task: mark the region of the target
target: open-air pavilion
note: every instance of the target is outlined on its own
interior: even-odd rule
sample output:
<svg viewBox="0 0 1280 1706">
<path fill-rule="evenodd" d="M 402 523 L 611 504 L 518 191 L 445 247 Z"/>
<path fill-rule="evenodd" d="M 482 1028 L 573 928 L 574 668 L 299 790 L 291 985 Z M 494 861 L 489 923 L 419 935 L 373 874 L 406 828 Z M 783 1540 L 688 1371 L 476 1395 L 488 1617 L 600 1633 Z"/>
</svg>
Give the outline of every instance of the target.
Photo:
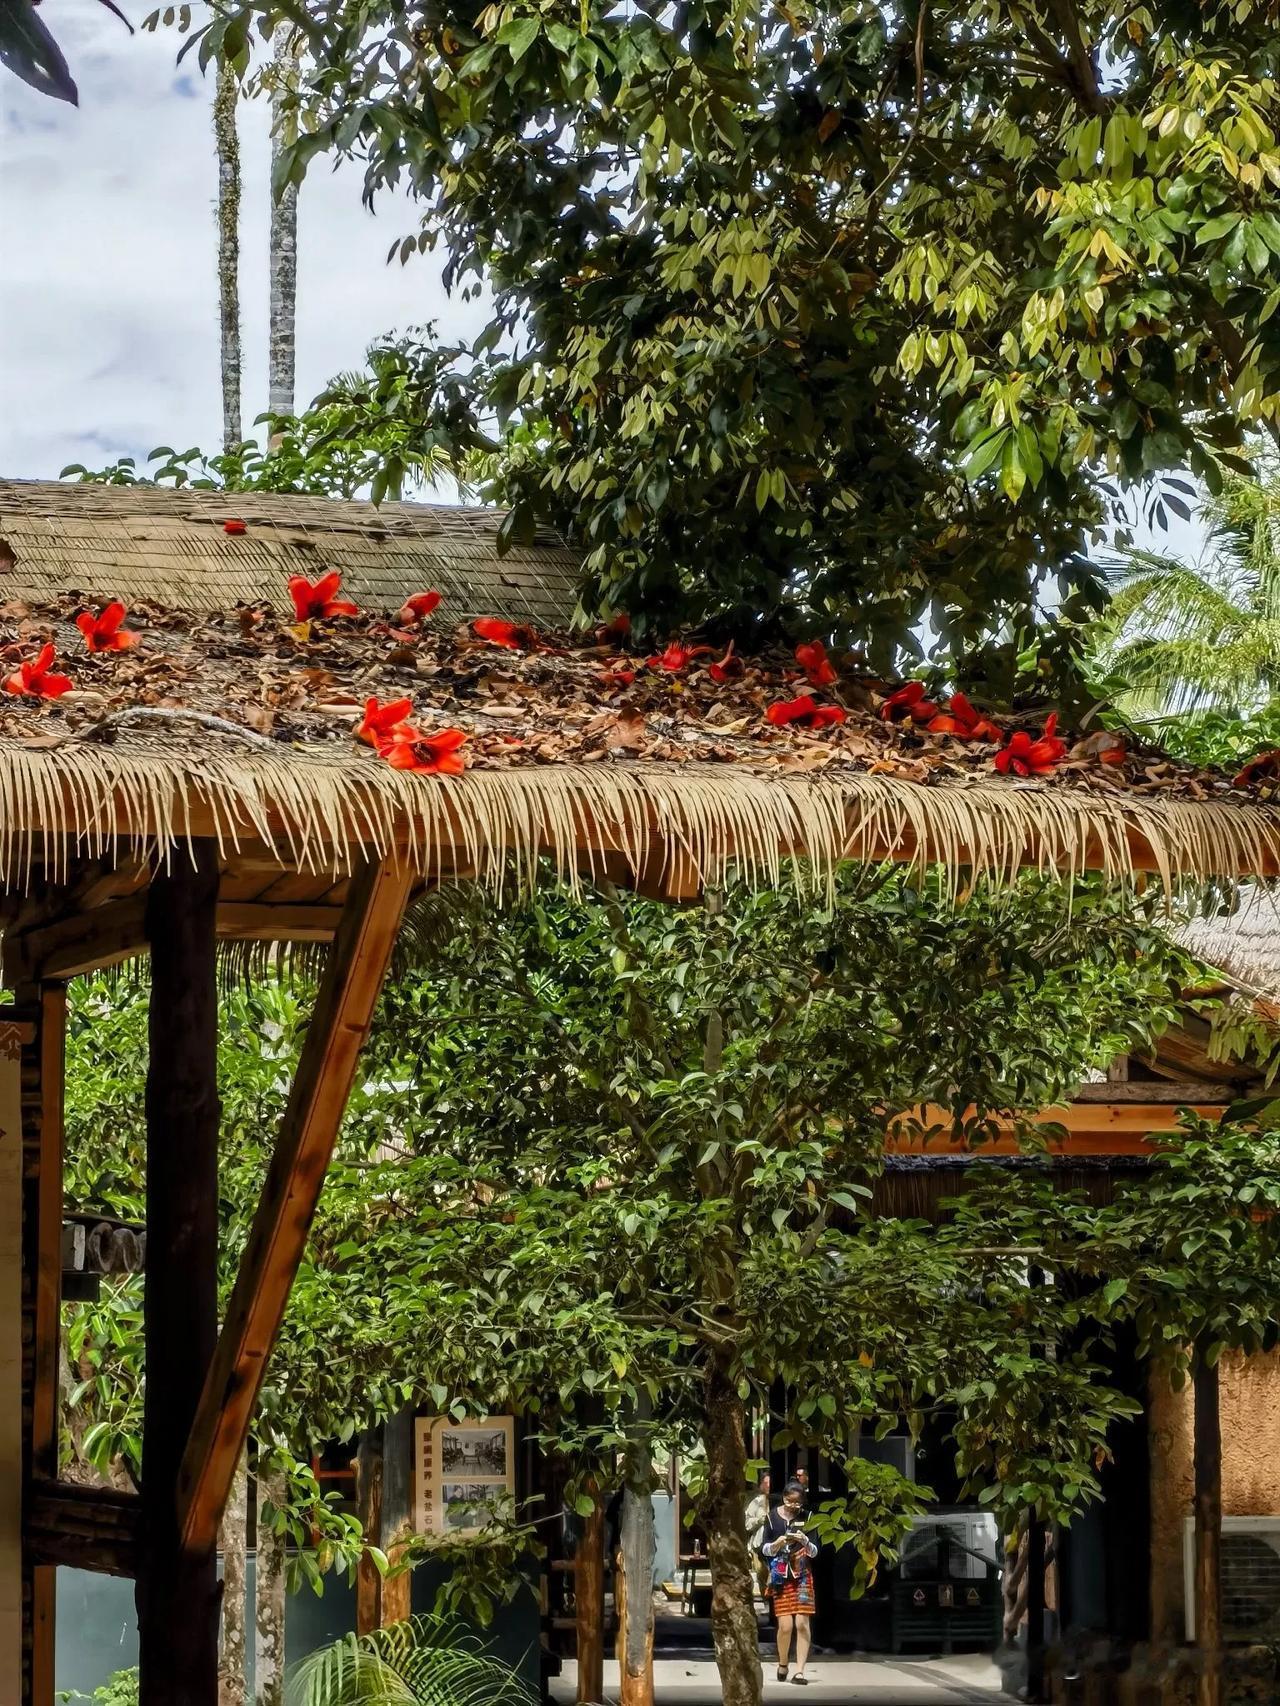
<svg viewBox="0 0 1280 1706">
<path fill-rule="evenodd" d="M 1280 871 L 1280 809 L 1223 778 L 1082 740 L 1045 776 L 998 773 L 991 748 L 883 715 L 887 689 L 851 669 L 818 698 L 845 711 L 843 722 L 770 721 L 768 707 L 807 692 L 788 656 L 712 676 L 698 655 L 652 667 L 617 655 L 612 639 L 551 643 L 535 632 L 561 609 L 573 561 L 552 539 L 498 558 L 484 513 L 179 491 L 0 485 L 0 643 L 11 670 L 51 642 L 74 687 L 55 699 L 16 693 L 0 697 L 0 911 L 11 1005 L 0 1030 L 4 1323 L 9 1399 L 0 1421 L 0 1698 L 51 1706 L 53 1569 L 64 1562 L 136 1578 L 145 1706 L 212 1706 L 216 1688 L 216 1531 L 403 913 L 417 892 L 463 875 L 497 885 L 530 879 L 540 858 L 558 872 L 603 871 L 650 894 L 688 900 L 732 866 L 760 882 L 783 880 L 793 855 L 817 885 L 840 858 L 902 858 L 1001 877 L 1024 867 L 1183 879 L 1269 877 Z M 69 1489 L 56 1479 L 64 988 L 69 977 L 150 953 L 151 1043 L 148 1077 L 145 1476 L 140 1497 Z M 219 1332 L 215 1286 L 218 1108 L 215 1063 L 218 951 L 227 944 L 329 943 L 315 1011 L 238 1280 Z M 400 769 L 353 735 L 369 699 L 408 699 L 422 735 L 453 728 L 467 735 L 460 775 Z M 294 621 L 285 582 L 335 570 L 362 613 Z M 73 619 L 123 598 L 139 643 L 89 654 Z M 1201 1532 L 1200 1638 L 1215 1646 L 1213 1523 Z M 435 587 L 445 596 L 424 630 L 395 616 L 406 594 Z M 514 625 L 496 644 L 465 624 L 484 614 Z"/>
</svg>

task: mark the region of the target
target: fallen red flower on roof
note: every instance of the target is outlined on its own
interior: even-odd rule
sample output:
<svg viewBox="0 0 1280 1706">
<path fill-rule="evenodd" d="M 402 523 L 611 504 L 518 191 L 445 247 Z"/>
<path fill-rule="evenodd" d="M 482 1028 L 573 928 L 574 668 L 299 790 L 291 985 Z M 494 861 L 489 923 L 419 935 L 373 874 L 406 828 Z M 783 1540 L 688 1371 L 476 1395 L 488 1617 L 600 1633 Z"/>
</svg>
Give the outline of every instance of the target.
<svg viewBox="0 0 1280 1706">
<path fill-rule="evenodd" d="M 407 626 L 411 626 L 422 621 L 440 605 L 442 595 L 436 589 L 413 595 L 406 599 L 398 614 L 398 621 Z"/>
<path fill-rule="evenodd" d="M 333 570 L 313 583 L 300 575 L 291 576 L 287 584 L 297 621 L 301 623 L 317 618 L 359 615 L 358 607 L 349 600 L 341 600 L 335 597 L 341 586 L 341 573 Z"/>
<path fill-rule="evenodd" d="M 938 706 L 925 698 L 925 685 L 918 681 L 910 681 L 889 695 L 880 707 L 880 717 L 884 720 L 896 720 L 899 712 L 917 723 L 928 723 L 938 712 Z"/>
<path fill-rule="evenodd" d="M 713 654 L 714 648 L 708 645 L 688 646 L 673 642 L 666 647 L 662 653 L 651 656 L 647 660 L 649 668 L 674 674 L 680 673 L 693 661 L 701 656 Z"/>
<path fill-rule="evenodd" d="M 837 679 L 837 672 L 827 656 L 825 645 L 820 639 L 796 646 L 795 655 L 810 685 L 820 687 L 832 685 Z"/>
<path fill-rule="evenodd" d="M 1246 763 L 1233 779 L 1234 786 L 1243 787 L 1259 781 L 1272 781 L 1280 779 L 1280 749 L 1270 749 L 1257 755 Z"/>
<path fill-rule="evenodd" d="M 370 697 L 366 702 L 364 717 L 356 729 L 356 737 L 376 747 L 380 739 L 388 735 L 412 713 L 412 700 L 407 697 L 381 704 L 376 697 Z"/>
<path fill-rule="evenodd" d="M 1103 764 L 1115 766 L 1123 764 L 1127 755 L 1127 746 L 1122 736 L 1112 730 L 1099 730 L 1076 744 L 1072 749 L 1071 756 L 1075 758 L 1092 758 Z"/>
<path fill-rule="evenodd" d="M 238 536 L 246 533 L 246 524 L 242 519 L 234 518 L 227 518 L 223 524 L 224 532 L 229 535 Z"/>
<path fill-rule="evenodd" d="M 377 750 L 380 756 L 394 768 L 421 774 L 462 774 L 466 767 L 458 749 L 466 742 L 467 735 L 458 729 L 444 729 L 428 735 L 409 722 L 402 722 L 377 741 Z"/>
<path fill-rule="evenodd" d="M 84 636 L 89 652 L 123 651 L 137 646 L 142 638 L 139 633 L 120 627 L 126 615 L 126 606 L 119 600 L 110 603 L 96 616 L 86 610 L 76 617 L 76 625 Z"/>
<path fill-rule="evenodd" d="M 708 673 L 713 680 L 722 685 L 734 679 L 741 678 L 745 672 L 745 664 L 735 653 L 734 642 L 730 641 L 726 651 L 722 658 L 708 665 Z"/>
<path fill-rule="evenodd" d="M 814 728 L 845 723 L 847 714 L 843 707 L 831 705 L 818 705 L 810 695 L 802 695 L 789 701 L 780 701 L 770 705 L 765 712 L 767 720 L 776 726 L 796 725 Z"/>
<path fill-rule="evenodd" d="M 507 649 L 518 650 L 536 650 L 539 643 L 536 631 L 529 625 L 515 623 L 495 618 L 486 617 L 474 620 L 471 624 L 473 634 L 478 638 Z"/>
<path fill-rule="evenodd" d="M 35 657 L 20 664 L 19 668 L 7 677 L 3 684 L 5 692 L 16 695 L 53 699 L 60 697 L 73 687 L 70 677 L 50 672 L 56 651 L 52 643 L 47 643 Z"/>
<path fill-rule="evenodd" d="M 989 741 L 997 743 L 1004 737 L 1000 727 L 977 710 L 963 693 L 956 692 L 942 710 L 925 725 L 929 732 L 947 734 L 963 739 Z"/>
<path fill-rule="evenodd" d="M 1057 713 L 1051 713 L 1046 719 L 1043 734 L 1035 740 L 1024 730 L 1017 730 L 1011 736 L 1007 746 L 996 755 L 994 760 L 995 768 L 1003 775 L 1011 771 L 1020 776 L 1043 775 L 1051 772 L 1066 752 L 1066 743 L 1056 735 Z"/>
</svg>

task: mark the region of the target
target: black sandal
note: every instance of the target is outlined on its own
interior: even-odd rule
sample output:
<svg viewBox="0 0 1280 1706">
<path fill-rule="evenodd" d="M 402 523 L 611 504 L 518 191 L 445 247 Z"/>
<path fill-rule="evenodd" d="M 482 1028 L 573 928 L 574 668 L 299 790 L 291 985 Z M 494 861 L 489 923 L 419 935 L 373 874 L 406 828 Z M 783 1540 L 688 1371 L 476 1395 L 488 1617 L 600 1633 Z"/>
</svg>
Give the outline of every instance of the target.
<svg viewBox="0 0 1280 1706">
<path fill-rule="evenodd" d="M 788 1667 L 780 1665 L 777 1668 L 777 1680 L 781 1682 L 787 1681 L 788 1677 Z"/>
<path fill-rule="evenodd" d="M 803 1674 L 798 1673 L 790 1679 L 794 1685 L 808 1686 L 808 1679 Z"/>
</svg>

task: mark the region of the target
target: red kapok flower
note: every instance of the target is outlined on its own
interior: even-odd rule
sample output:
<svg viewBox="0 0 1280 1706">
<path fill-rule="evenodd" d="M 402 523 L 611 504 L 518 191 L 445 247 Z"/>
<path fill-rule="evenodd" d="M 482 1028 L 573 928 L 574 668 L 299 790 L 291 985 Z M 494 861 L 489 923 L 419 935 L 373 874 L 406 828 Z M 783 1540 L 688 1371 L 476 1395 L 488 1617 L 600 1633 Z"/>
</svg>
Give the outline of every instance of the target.
<svg viewBox="0 0 1280 1706">
<path fill-rule="evenodd" d="M 998 725 L 981 714 L 963 694 L 957 691 L 943 709 L 926 724 L 928 732 L 949 734 L 961 739 L 999 742 L 1002 738 L 1002 732 Z"/>
<path fill-rule="evenodd" d="M 410 626 L 421 622 L 436 609 L 441 601 L 441 595 L 436 589 L 409 596 L 398 613 L 398 621 L 405 626 Z"/>
<path fill-rule="evenodd" d="M 4 689 L 9 694 L 52 699 L 60 697 L 73 687 L 70 677 L 50 672 L 55 653 L 54 645 L 48 642 L 34 658 L 23 662 L 3 683 Z"/>
<path fill-rule="evenodd" d="M 629 686 L 635 681 L 636 671 L 633 667 L 615 667 L 598 671 L 598 678 L 607 688 L 624 687 Z"/>
<path fill-rule="evenodd" d="M 926 699 L 924 684 L 918 681 L 910 681 L 889 695 L 880 708 L 880 717 L 885 720 L 896 720 L 900 713 L 917 723 L 928 723 L 938 712 L 938 707 Z"/>
<path fill-rule="evenodd" d="M 1099 730 L 1076 744 L 1071 753 L 1072 758 L 1091 758 L 1100 763 L 1112 766 L 1122 765 L 1127 755 L 1127 746 L 1121 735 L 1112 730 Z"/>
<path fill-rule="evenodd" d="M 467 735 L 458 729 L 445 729 L 428 734 L 408 722 L 400 722 L 376 742 L 378 754 L 395 768 L 422 774 L 462 774 L 466 767 L 458 749 L 466 742 Z"/>
<path fill-rule="evenodd" d="M 126 607 L 120 600 L 110 602 L 97 617 L 86 611 L 76 617 L 76 625 L 84 636 L 89 652 L 123 651 L 138 646 L 142 636 L 134 631 L 123 629 L 121 625 L 126 614 Z"/>
<path fill-rule="evenodd" d="M 531 626 L 487 617 L 474 620 L 471 625 L 473 634 L 478 638 L 507 649 L 518 650 L 536 650 L 539 643 L 537 634 Z"/>
<path fill-rule="evenodd" d="M 412 700 L 408 697 L 380 704 L 376 697 L 370 697 L 366 702 L 364 717 L 355 731 L 357 738 L 376 747 L 381 739 L 391 734 L 412 712 Z"/>
<path fill-rule="evenodd" d="M 680 673 L 693 661 L 701 656 L 711 654 L 715 649 L 708 645 L 687 646 L 674 641 L 666 647 L 662 653 L 649 657 L 648 665 L 651 669 L 664 671 L 674 674 Z"/>
<path fill-rule="evenodd" d="M 766 711 L 766 719 L 777 727 L 792 724 L 813 728 L 841 724 L 846 721 L 847 714 L 843 707 L 831 705 L 818 705 L 810 695 L 802 695 L 789 701 L 780 701 L 770 705 Z"/>
<path fill-rule="evenodd" d="M 1040 738 L 1033 740 L 1025 730 L 1017 730 L 1011 735 L 1008 745 L 995 756 L 994 765 L 1000 773 L 1007 774 L 1011 771 L 1021 777 L 1050 774 L 1066 751 L 1066 743 L 1056 736 L 1057 714 L 1052 712 L 1046 719 L 1044 731 Z"/>
<path fill-rule="evenodd" d="M 598 625 L 595 631 L 596 638 L 601 643 L 623 640 L 631 633 L 632 622 L 629 613 L 624 611 L 616 613 L 606 621 Z"/>
<path fill-rule="evenodd" d="M 333 570 L 313 583 L 300 575 L 291 576 L 287 584 L 297 621 L 301 623 L 317 618 L 326 618 L 338 616 L 355 616 L 359 614 L 357 606 L 348 600 L 341 600 L 335 597 L 341 586 L 341 573 Z"/>
<path fill-rule="evenodd" d="M 246 523 L 240 518 L 227 518 L 223 524 L 224 532 L 229 535 L 236 536 L 244 535 L 246 531 Z"/>
<path fill-rule="evenodd" d="M 1236 787 L 1245 787 L 1260 781 L 1274 781 L 1280 778 L 1280 749 L 1269 749 L 1257 755 L 1245 764 L 1232 780 Z"/>
<path fill-rule="evenodd" d="M 825 645 L 820 639 L 795 647 L 795 657 L 803 670 L 810 685 L 820 687 L 832 685 L 837 679 L 837 672 L 827 656 Z"/>
<path fill-rule="evenodd" d="M 734 642 L 730 641 L 724 656 L 708 666 L 708 674 L 718 684 L 723 685 L 731 680 L 741 678 L 745 671 L 745 664 L 735 653 Z"/>
</svg>

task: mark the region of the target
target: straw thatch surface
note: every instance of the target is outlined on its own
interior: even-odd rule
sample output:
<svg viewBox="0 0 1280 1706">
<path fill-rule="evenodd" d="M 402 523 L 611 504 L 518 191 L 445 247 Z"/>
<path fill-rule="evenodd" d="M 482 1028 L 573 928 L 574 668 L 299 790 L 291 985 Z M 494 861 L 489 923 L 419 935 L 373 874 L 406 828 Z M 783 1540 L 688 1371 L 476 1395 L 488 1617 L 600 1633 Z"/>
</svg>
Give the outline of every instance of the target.
<svg viewBox="0 0 1280 1706">
<path fill-rule="evenodd" d="M 0 512 L 14 556 L 0 610 L 0 679 L 51 642 L 74 688 L 56 701 L 0 694 L 0 882 L 129 845 L 163 848 L 187 834 L 214 834 L 229 848 L 266 844 L 296 868 L 344 871 L 356 846 L 401 850 L 424 869 L 469 869 L 495 880 L 511 852 L 526 866 L 546 852 L 568 873 L 606 852 L 643 867 L 710 876 L 731 859 L 772 878 L 784 853 L 807 852 L 822 871 L 844 855 L 905 856 L 1008 874 L 1026 862 L 1065 871 L 1153 869 L 1170 878 L 1280 872 L 1280 810 L 1262 793 L 1134 746 L 1115 764 L 1100 762 L 1095 740 L 1076 743 L 1046 777 L 998 774 L 994 746 L 883 718 L 886 685 L 845 659 L 819 699 L 846 714 L 839 727 L 774 726 L 767 709 L 807 689 L 790 653 L 754 659 L 728 679 L 715 679 L 706 654 L 666 670 L 598 635 L 595 643 L 526 632 L 507 650 L 474 635 L 475 585 L 457 601 L 431 558 L 405 555 L 383 593 L 364 594 L 357 565 L 392 541 L 443 539 L 422 530 L 438 511 L 325 504 L 316 499 L 231 499 L 173 491 L 15 485 L 0 489 Z M 353 735 L 367 697 L 410 700 L 413 722 L 428 733 L 450 727 L 465 734 L 466 774 L 442 777 L 397 771 Z M 142 636 L 136 649 L 89 655 L 73 619 L 112 593 L 128 598 L 135 562 L 149 562 L 148 598 L 134 602 L 128 625 Z M 279 588 L 301 553 L 310 580 L 337 562 L 361 614 L 297 624 Z M 405 629 L 393 611 L 406 594 L 435 587 L 445 596 L 424 629 Z M 306 518 L 265 569 L 259 513 Z M 163 599 L 155 565 L 200 539 L 198 587 L 171 568 Z M 489 577 L 487 613 L 508 621 L 526 618 L 531 605 Z M 39 585 L 29 577 L 39 530 L 56 540 Z M 247 531 L 228 536 L 219 519 L 235 508 Z M 1043 710 L 1021 719 L 1031 736 L 1043 725 Z M 324 540 L 308 557 L 302 538 Z"/>
<path fill-rule="evenodd" d="M 1273 1002 L 1280 1002 L 1280 897 L 1273 890 L 1249 887 L 1241 891 L 1235 910 L 1213 918 L 1196 918 L 1177 931 L 1179 941 L 1199 959 L 1218 970 L 1249 993 Z"/>
<path fill-rule="evenodd" d="M 402 503 L 371 504 L 302 496 L 0 480 L 0 562 L 1 595 L 40 603 L 72 588 L 100 601 L 119 596 L 132 605 L 152 602 L 204 612 L 265 598 L 284 605 L 288 577 L 298 573 L 312 579 L 337 568 L 349 595 L 373 609 L 396 609 L 406 596 L 432 586 L 442 591 L 457 619 L 501 610 L 515 619 L 553 626 L 568 623 L 576 601 L 577 557 L 549 533 L 500 557 L 495 539 L 502 512 L 482 508 Z M 244 535 L 228 536 L 222 524 L 231 517 L 246 522 Z"/>
</svg>

